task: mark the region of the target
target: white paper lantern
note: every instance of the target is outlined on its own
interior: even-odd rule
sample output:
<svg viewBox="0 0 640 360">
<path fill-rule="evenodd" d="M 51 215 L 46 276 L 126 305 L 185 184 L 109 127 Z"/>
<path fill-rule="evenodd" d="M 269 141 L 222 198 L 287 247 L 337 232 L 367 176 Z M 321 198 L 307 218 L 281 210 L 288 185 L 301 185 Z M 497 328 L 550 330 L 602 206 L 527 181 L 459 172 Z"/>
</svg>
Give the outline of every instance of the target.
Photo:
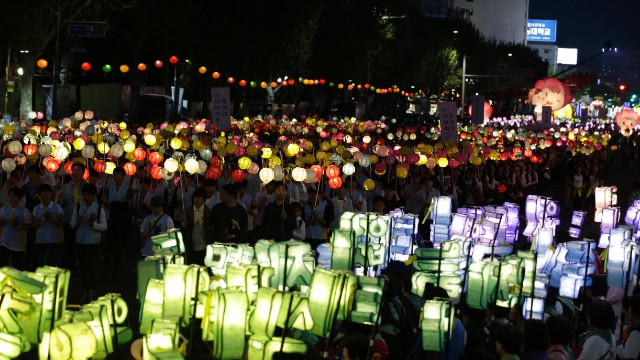
<svg viewBox="0 0 640 360">
<path fill-rule="evenodd" d="M 284 177 L 284 172 L 282 168 L 283 167 L 278 166 L 274 168 L 273 167 L 274 179 L 274 180 L 279 181 L 283 179 Z"/>
<path fill-rule="evenodd" d="M 292 176 L 293 180 L 300 182 L 304 182 L 307 177 L 307 173 L 305 169 L 301 167 L 295 167 L 292 172 Z"/>
<path fill-rule="evenodd" d="M 210 161 L 213 155 L 212 151 L 209 149 L 204 149 L 200 151 L 200 155 L 204 161 Z"/>
<path fill-rule="evenodd" d="M 262 168 L 259 172 L 259 176 L 264 185 L 274 180 L 274 173 L 273 169 L 269 168 Z"/>
<path fill-rule="evenodd" d="M 53 153 L 54 158 L 61 162 L 65 160 L 69 155 L 69 150 L 64 146 L 58 146 Z"/>
<path fill-rule="evenodd" d="M 348 176 L 354 174 L 355 172 L 355 167 L 353 163 L 347 163 L 343 166 L 342 170 L 344 174 Z"/>
<path fill-rule="evenodd" d="M 199 171 L 200 167 L 197 160 L 190 158 L 185 161 L 184 166 L 186 171 L 190 174 L 194 174 Z M 165 163 L 165 168 L 166 166 L 166 161 Z"/>
<path fill-rule="evenodd" d="M 208 167 L 206 162 L 202 160 L 198 160 L 197 162 L 199 167 L 198 172 L 198 174 L 204 174 L 206 171 Z"/>
<path fill-rule="evenodd" d="M 174 172 L 178 170 L 179 164 L 177 160 L 172 158 L 169 158 L 165 160 L 164 164 L 164 168 L 169 172 L 173 173 Z"/>
<path fill-rule="evenodd" d="M 95 154 L 95 149 L 93 146 L 89 145 L 83 147 L 81 151 L 82 156 L 87 159 L 93 158 Z"/>
<path fill-rule="evenodd" d="M 47 157 L 51 155 L 52 151 L 52 146 L 49 144 L 41 144 L 43 145 L 40 145 L 38 152 L 39 151 L 40 156 L 45 157 Z"/>
<path fill-rule="evenodd" d="M 22 150 L 22 146 L 20 142 L 13 140 L 15 141 L 11 141 L 8 146 L 8 149 L 11 154 L 15 155 L 19 154 Z"/>
<path fill-rule="evenodd" d="M 359 165 L 362 167 L 366 167 L 370 166 L 371 163 L 369 155 L 364 155 L 364 154 L 360 156 L 359 161 Z"/>
<path fill-rule="evenodd" d="M 331 157 L 330 161 L 338 166 L 342 164 L 343 160 L 341 156 L 337 154 L 333 154 Z"/>
<path fill-rule="evenodd" d="M 124 149 L 122 145 L 118 143 L 116 143 L 111 147 L 110 151 L 113 156 L 117 158 L 123 155 L 124 151 Z"/>
<path fill-rule="evenodd" d="M 3 170 L 8 173 L 14 170 L 15 170 L 16 166 L 15 160 L 11 158 L 7 158 L 3 160 L 1 164 Z"/>
</svg>

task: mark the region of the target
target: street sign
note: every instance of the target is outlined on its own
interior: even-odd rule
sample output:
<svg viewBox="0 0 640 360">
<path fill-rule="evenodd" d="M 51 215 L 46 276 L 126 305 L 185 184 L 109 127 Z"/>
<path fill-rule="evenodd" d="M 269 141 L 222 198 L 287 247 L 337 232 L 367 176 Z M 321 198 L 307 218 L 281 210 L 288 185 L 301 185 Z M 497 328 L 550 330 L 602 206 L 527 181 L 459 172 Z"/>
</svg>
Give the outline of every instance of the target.
<svg viewBox="0 0 640 360">
<path fill-rule="evenodd" d="M 68 26 L 68 31 L 71 36 L 78 37 L 85 37 L 102 38 L 106 37 L 106 23 L 75 23 Z"/>
</svg>

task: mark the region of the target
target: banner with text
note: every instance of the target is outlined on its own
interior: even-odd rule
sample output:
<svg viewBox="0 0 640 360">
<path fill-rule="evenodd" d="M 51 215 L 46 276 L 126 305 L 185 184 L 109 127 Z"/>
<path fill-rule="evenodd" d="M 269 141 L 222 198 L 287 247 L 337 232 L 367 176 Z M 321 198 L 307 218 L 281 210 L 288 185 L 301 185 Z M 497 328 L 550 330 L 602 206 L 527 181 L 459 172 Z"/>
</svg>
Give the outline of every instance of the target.
<svg viewBox="0 0 640 360">
<path fill-rule="evenodd" d="M 212 87 L 211 92 L 212 124 L 215 124 L 220 130 L 225 131 L 231 127 L 231 110 L 230 91 L 229 87 Z"/>
<path fill-rule="evenodd" d="M 441 134 L 441 141 L 446 142 L 452 140 L 457 143 L 458 138 L 457 129 L 457 118 L 456 114 L 457 110 L 457 106 L 456 102 L 442 102 L 438 104 L 438 110 L 440 122 Z"/>
<path fill-rule="evenodd" d="M 485 97 L 481 95 L 473 95 L 471 98 L 471 124 L 479 125 L 484 123 L 484 107 Z"/>
</svg>

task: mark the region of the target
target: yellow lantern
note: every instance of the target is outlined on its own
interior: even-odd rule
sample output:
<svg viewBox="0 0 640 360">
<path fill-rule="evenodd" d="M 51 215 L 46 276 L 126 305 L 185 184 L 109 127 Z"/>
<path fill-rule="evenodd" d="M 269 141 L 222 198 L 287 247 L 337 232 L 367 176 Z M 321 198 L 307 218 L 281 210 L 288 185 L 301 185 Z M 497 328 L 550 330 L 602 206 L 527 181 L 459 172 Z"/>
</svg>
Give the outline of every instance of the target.
<svg viewBox="0 0 640 360">
<path fill-rule="evenodd" d="M 233 142 L 229 142 L 226 147 L 226 149 L 227 153 L 232 154 L 234 154 L 235 153 L 237 149 L 237 145 Z"/>
<path fill-rule="evenodd" d="M 287 146 L 287 150 L 286 152 L 287 156 L 291 157 L 296 155 L 299 153 L 300 149 L 299 145 L 295 143 L 292 143 Z"/>
<path fill-rule="evenodd" d="M 238 161 L 238 165 L 240 169 L 244 170 L 248 169 L 251 165 L 252 162 L 250 158 L 245 156 L 245 157 L 240 158 Z"/>
<path fill-rule="evenodd" d="M 98 145 L 98 150 L 101 154 L 105 154 L 109 152 L 110 148 L 108 144 L 105 142 L 100 142 Z"/>
<path fill-rule="evenodd" d="M 77 138 L 73 141 L 73 145 L 74 149 L 79 151 L 86 146 L 84 145 L 86 145 L 84 140 L 81 138 Z"/>
<path fill-rule="evenodd" d="M 105 173 L 109 175 L 111 175 L 113 174 L 113 170 L 116 168 L 116 164 L 110 161 L 106 163 Z"/>
<path fill-rule="evenodd" d="M 128 139 L 131 136 L 129 130 L 125 129 L 120 132 L 120 138 L 124 140 Z"/>
<path fill-rule="evenodd" d="M 171 148 L 175 150 L 180 149 L 180 148 L 182 145 L 182 140 L 178 139 L 180 138 L 174 137 L 176 138 L 171 139 L 170 144 Z"/>
<path fill-rule="evenodd" d="M 149 146 L 153 146 L 155 143 L 156 145 L 156 138 L 155 136 L 151 134 L 148 134 L 144 136 L 144 142 Z"/>
<path fill-rule="evenodd" d="M 403 179 L 407 177 L 408 173 L 407 169 L 401 166 L 397 166 L 399 167 L 396 167 L 396 176 L 401 179 Z"/>
<path fill-rule="evenodd" d="M 136 148 L 135 143 L 131 141 L 126 141 L 123 146 L 124 151 L 128 154 L 133 152 Z"/>
<path fill-rule="evenodd" d="M 252 144 L 253 145 L 249 145 L 246 149 L 246 152 L 247 156 L 255 158 L 258 154 L 258 151 L 256 147 Z"/>
<path fill-rule="evenodd" d="M 119 129 L 122 130 L 126 130 L 127 128 L 127 124 L 124 122 L 120 122 L 119 125 Z"/>
<path fill-rule="evenodd" d="M 447 158 L 443 157 L 442 157 L 438 159 L 438 166 L 442 168 L 446 167 L 448 166 L 448 162 Z"/>
<path fill-rule="evenodd" d="M 262 158 L 267 159 L 269 159 L 272 155 L 272 149 L 270 148 L 263 148 L 262 151 Z"/>
<path fill-rule="evenodd" d="M 375 188 L 375 184 L 374 180 L 370 179 L 366 179 L 363 184 L 363 188 L 364 186 L 365 190 L 367 190 L 369 191 L 374 189 Z"/>
<path fill-rule="evenodd" d="M 269 166 L 272 167 L 277 167 L 282 165 L 282 161 L 280 157 L 276 156 L 273 156 L 269 158 Z"/>
</svg>

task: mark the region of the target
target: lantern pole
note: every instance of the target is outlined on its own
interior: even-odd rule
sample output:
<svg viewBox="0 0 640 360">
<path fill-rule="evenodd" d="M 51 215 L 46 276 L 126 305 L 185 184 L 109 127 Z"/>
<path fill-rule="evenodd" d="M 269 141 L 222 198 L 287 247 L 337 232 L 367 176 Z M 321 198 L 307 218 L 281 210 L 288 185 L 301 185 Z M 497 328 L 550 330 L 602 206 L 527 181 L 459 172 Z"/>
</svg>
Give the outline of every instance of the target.
<svg viewBox="0 0 640 360">
<path fill-rule="evenodd" d="M 440 287 L 441 269 L 442 261 L 443 247 L 443 243 L 440 244 L 439 253 L 438 263 L 437 274 L 437 279 L 436 286 Z"/>
<path fill-rule="evenodd" d="M 521 302 L 522 298 L 523 289 L 524 281 L 526 274 L 526 266 L 524 266 L 523 268 L 522 266 L 521 273 L 522 281 L 520 284 L 518 295 L 517 306 L 519 306 Z M 533 292 L 531 297 L 532 299 L 531 303 L 532 301 L 533 303 Z M 521 311 L 519 315 L 520 316 L 522 316 Z M 534 273 L 534 279 L 535 277 L 535 271 Z"/>
<path fill-rule="evenodd" d="M 370 359 L 372 354 L 371 353 L 371 352 L 373 348 L 375 335 L 378 329 L 381 316 L 382 309 L 384 302 L 380 300 L 379 305 L 377 310 L 378 310 L 375 323 L 373 327 L 369 341 L 369 347 L 368 347 L 366 359 Z M 382 294 L 386 293 L 387 287 L 387 283 L 386 279 L 383 283 Z"/>
<path fill-rule="evenodd" d="M 494 318 L 495 308 L 497 306 L 498 296 L 500 285 L 501 274 L 502 262 L 499 262 L 498 269 L 498 275 L 496 285 L 494 292 L 494 305 L 491 311 L 491 317 L 489 318 L 493 319 Z"/>
<path fill-rule="evenodd" d="M 366 227 L 365 242 L 365 246 L 364 263 L 363 265 L 364 269 L 364 273 L 366 277 L 368 273 L 368 259 L 369 245 L 369 232 L 370 222 L 369 224 L 370 215 L 371 214 L 367 213 L 366 220 Z M 358 245 L 357 244 L 354 240 L 354 245 Z M 354 252 L 355 250 L 355 246 L 354 246 Z"/>
<path fill-rule="evenodd" d="M 342 299 L 345 284 L 347 280 L 347 276 L 345 275 L 340 275 L 342 280 L 340 284 L 339 300 L 340 299 Z M 340 307 L 341 306 L 337 306 L 335 311 L 333 315 L 332 314 L 333 320 L 332 324 L 336 323 L 338 318 Z M 335 338 L 333 329 L 334 327 L 332 326 L 327 343 L 327 346 L 333 342 L 334 338 Z M 323 358 L 327 359 L 329 354 L 326 348 L 325 346 L 325 348 L 322 355 Z"/>
</svg>

